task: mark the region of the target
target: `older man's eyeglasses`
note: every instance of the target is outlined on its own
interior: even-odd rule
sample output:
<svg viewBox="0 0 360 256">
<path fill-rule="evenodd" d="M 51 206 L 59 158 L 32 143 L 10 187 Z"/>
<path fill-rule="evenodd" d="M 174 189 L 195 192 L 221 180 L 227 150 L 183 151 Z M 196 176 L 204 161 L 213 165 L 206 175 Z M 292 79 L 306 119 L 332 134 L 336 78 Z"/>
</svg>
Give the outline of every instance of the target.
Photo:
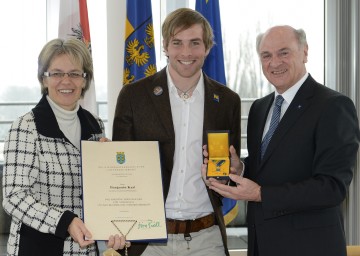
<svg viewBox="0 0 360 256">
<path fill-rule="evenodd" d="M 79 80 L 85 78 L 87 74 L 86 73 L 72 72 L 44 72 L 43 76 L 46 77 L 51 77 L 53 79 L 58 80 L 62 80 L 65 76 L 66 74 L 70 79 L 75 80 Z"/>
</svg>

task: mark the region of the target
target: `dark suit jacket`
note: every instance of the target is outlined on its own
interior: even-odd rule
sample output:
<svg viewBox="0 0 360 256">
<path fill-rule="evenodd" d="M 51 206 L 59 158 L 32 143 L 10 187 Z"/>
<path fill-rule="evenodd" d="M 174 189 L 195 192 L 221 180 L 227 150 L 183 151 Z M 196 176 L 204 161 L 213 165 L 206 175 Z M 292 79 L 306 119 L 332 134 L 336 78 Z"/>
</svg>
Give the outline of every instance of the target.
<svg viewBox="0 0 360 256">
<path fill-rule="evenodd" d="M 130 140 L 139 141 L 159 141 L 162 166 L 162 171 L 164 194 L 166 200 L 168 193 L 173 165 L 173 161 L 175 146 L 175 134 L 173 125 L 167 80 L 166 69 L 164 69 L 152 76 L 145 78 L 134 83 L 123 87 L 118 98 L 113 125 L 113 141 L 120 141 Z M 239 152 L 240 146 L 240 97 L 228 88 L 209 78 L 204 74 L 205 93 L 204 100 L 204 112 L 203 141 L 206 145 L 206 130 L 230 130 L 230 142 Z M 222 202 L 220 196 L 212 191 L 208 190 L 208 192 L 222 236 L 226 253 L 228 256 L 225 227 L 221 209 Z M 129 250 L 129 255 L 139 255 L 145 250 L 146 244 L 133 243 Z M 163 93 L 157 97 L 154 93 L 154 88 L 159 86 L 163 89 Z M 214 95 L 219 95 L 219 101 L 214 99 Z"/>
<path fill-rule="evenodd" d="M 246 169 L 246 177 L 257 182 L 261 187 L 262 203 L 248 202 L 248 223 L 249 255 L 253 255 L 254 241 L 256 234 L 259 251 L 261 256 L 298 256 L 316 256 L 320 255 L 333 256 L 346 256 L 341 204 L 345 197 L 353 175 L 353 169 L 359 142 L 359 131 L 357 114 L 353 102 L 348 98 L 318 83 L 309 75 L 291 103 L 273 136 L 262 161 L 259 152 L 265 122 L 271 105 L 274 99 L 274 93 L 254 102 L 249 113 L 248 126 L 248 148 L 249 156 L 245 159 Z"/>
</svg>

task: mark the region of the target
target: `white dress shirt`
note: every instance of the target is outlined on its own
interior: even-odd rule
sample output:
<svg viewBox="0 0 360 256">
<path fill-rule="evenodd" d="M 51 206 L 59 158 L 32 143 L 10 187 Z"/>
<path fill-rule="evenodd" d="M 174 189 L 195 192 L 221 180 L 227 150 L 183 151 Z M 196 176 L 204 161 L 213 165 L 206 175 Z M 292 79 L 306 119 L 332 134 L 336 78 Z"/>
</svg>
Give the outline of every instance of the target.
<svg viewBox="0 0 360 256">
<path fill-rule="evenodd" d="M 172 116 L 175 132 L 175 146 L 174 163 L 168 196 L 165 205 L 167 218 L 184 220 L 185 219 L 195 219 L 210 214 L 213 210 L 206 188 L 201 176 L 202 154 L 202 146 L 204 110 L 204 82 L 202 73 L 198 83 L 195 88 L 191 97 L 185 100 L 180 98 L 176 88 L 167 69 L 167 75 Z"/>
<path fill-rule="evenodd" d="M 309 74 L 307 72 L 295 85 L 286 90 L 283 94 L 281 94 L 284 99 L 284 100 L 281 106 L 280 121 L 283 116 L 297 93 L 301 86 L 307 78 Z M 276 97 L 280 94 L 276 91 L 275 90 L 274 100 L 270 110 L 268 114 L 266 122 L 263 133 L 262 139 L 263 139 L 267 132 L 269 128 L 272 114 L 274 107 Z"/>
</svg>

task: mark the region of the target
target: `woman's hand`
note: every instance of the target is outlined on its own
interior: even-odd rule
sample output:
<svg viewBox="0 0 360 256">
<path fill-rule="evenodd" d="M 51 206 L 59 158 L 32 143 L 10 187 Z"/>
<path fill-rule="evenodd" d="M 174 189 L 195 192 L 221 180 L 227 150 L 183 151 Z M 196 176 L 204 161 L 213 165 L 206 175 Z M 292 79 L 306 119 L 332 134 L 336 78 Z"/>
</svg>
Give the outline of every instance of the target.
<svg viewBox="0 0 360 256">
<path fill-rule="evenodd" d="M 95 242 L 94 240 L 87 240 L 84 238 L 91 239 L 92 235 L 83 222 L 80 218 L 76 217 L 75 217 L 70 224 L 68 228 L 68 232 L 74 241 L 78 243 L 79 244 L 81 248 L 83 248 Z"/>
<path fill-rule="evenodd" d="M 111 235 L 109 238 L 108 242 L 106 243 L 108 248 L 113 248 L 115 250 L 123 249 L 125 246 L 126 244 L 126 247 L 130 247 L 131 245 L 131 243 L 127 241 L 125 241 L 125 237 L 123 236 L 119 236 L 118 234 L 116 235 Z"/>
</svg>

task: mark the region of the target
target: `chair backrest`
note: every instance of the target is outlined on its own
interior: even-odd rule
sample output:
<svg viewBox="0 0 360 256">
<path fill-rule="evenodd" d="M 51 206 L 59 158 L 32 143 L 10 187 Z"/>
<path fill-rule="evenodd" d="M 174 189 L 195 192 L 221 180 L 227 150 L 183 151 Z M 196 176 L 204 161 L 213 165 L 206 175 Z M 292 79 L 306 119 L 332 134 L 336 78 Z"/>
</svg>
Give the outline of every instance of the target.
<svg viewBox="0 0 360 256">
<path fill-rule="evenodd" d="M 360 256 L 360 245 L 350 245 L 348 246 L 347 247 L 347 256 Z"/>
</svg>

